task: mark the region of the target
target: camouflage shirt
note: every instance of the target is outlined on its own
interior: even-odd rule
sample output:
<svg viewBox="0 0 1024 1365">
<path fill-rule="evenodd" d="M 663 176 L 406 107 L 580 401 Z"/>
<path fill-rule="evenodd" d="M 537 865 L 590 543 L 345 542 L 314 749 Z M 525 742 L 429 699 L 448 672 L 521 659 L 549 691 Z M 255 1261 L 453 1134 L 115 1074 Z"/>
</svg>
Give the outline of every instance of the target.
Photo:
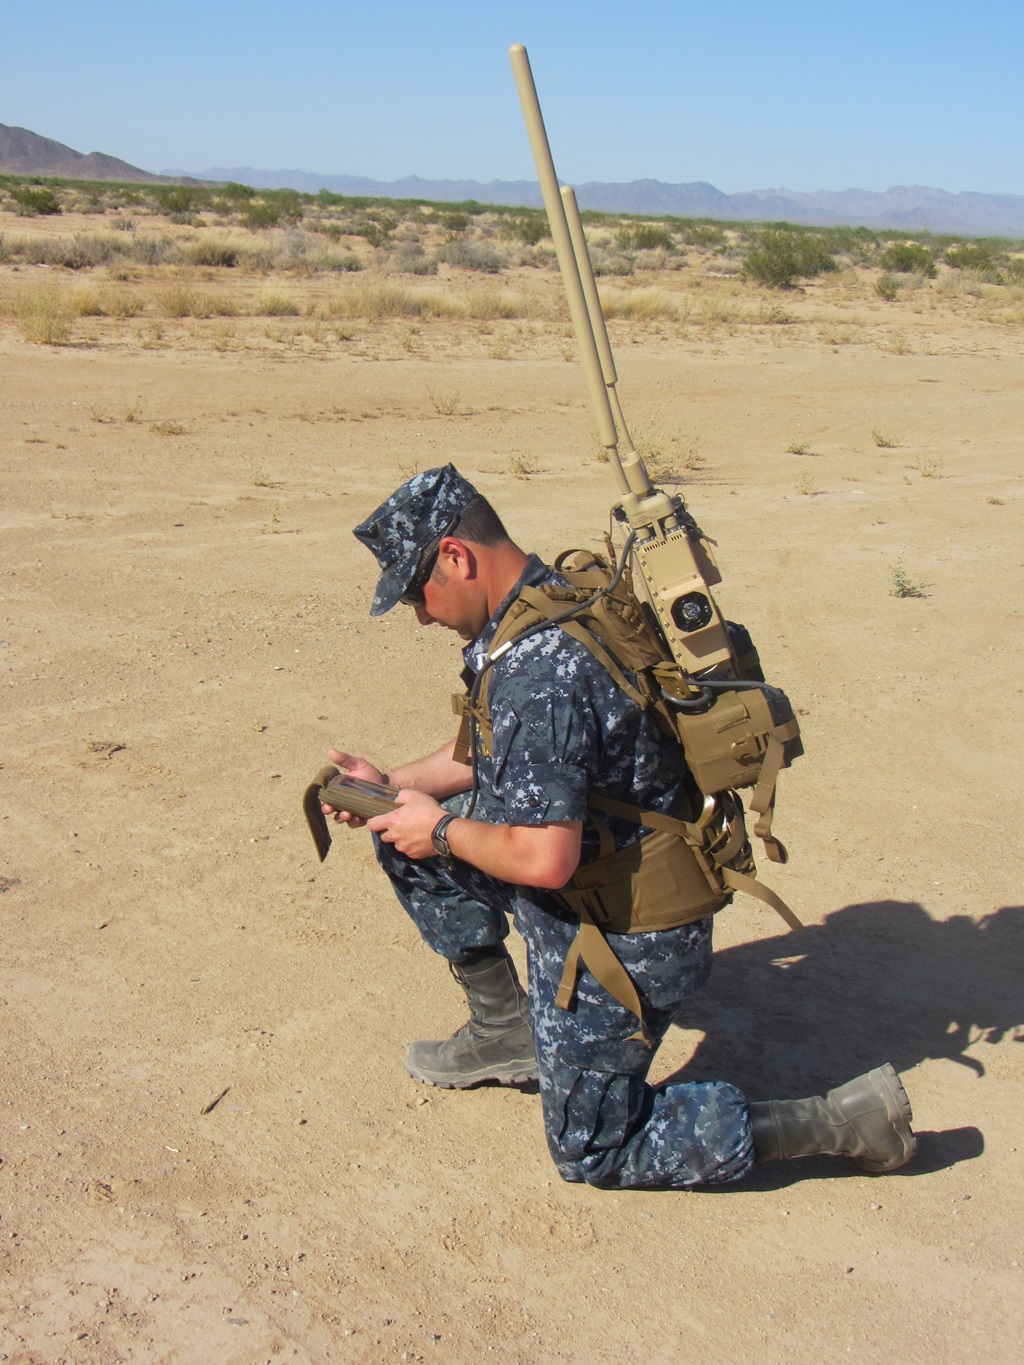
<svg viewBox="0 0 1024 1365">
<path fill-rule="evenodd" d="M 489 707 L 493 732 L 492 753 L 476 755 L 479 792 L 475 816 L 488 822 L 519 825 L 586 820 L 588 790 L 666 814 L 678 808 L 686 770 L 681 748 L 661 734 L 654 722 L 615 683 L 588 649 L 557 628 L 542 629 L 505 652 L 492 668 L 489 684 Z M 526 569 L 479 636 L 464 651 L 467 685 L 480 670 L 502 618 L 523 587 L 565 582 L 558 573 L 532 555 Z M 624 846 L 648 831 L 644 826 L 611 817 L 605 818 L 618 847 Z M 592 829 L 584 829 L 583 862 L 596 856 L 598 838 Z"/>
</svg>

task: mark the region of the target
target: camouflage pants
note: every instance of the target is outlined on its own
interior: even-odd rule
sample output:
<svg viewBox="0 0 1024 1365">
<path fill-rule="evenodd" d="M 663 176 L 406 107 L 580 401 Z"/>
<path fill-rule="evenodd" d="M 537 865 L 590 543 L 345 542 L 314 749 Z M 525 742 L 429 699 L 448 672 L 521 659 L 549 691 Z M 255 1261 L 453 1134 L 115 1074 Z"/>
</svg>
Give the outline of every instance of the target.
<svg viewBox="0 0 1024 1365">
<path fill-rule="evenodd" d="M 519 889 L 457 862 L 448 868 L 436 858 L 415 862 L 375 839 L 378 860 L 428 945 L 451 962 L 458 962 L 480 947 L 498 947 L 508 933 L 510 915 L 527 943 L 530 996 L 546 1136 L 556 1166 L 563 1179 L 609 1188 L 677 1188 L 730 1181 L 742 1177 L 754 1161 L 747 1100 L 735 1087 L 721 1082 L 648 1085 L 645 1081 L 656 1051 L 682 1001 L 706 982 L 711 968 L 711 920 L 646 935 L 609 935 L 609 942 L 639 988 L 652 1047 L 632 1039 L 637 1021 L 587 971 L 580 972 L 576 1001 L 569 1011 L 556 1006 L 555 997 L 577 924 L 560 918 Z"/>
</svg>

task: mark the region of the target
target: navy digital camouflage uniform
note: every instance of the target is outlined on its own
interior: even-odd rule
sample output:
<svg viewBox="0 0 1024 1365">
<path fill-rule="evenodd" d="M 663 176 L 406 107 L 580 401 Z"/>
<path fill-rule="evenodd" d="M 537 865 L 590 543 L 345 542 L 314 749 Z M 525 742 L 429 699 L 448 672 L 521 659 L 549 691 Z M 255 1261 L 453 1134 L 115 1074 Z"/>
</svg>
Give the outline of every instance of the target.
<svg viewBox="0 0 1024 1365">
<path fill-rule="evenodd" d="M 528 948 L 529 988 L 545 1126 L 550 1152 L 563 1179 L 607 1187 L 680 1187 L 733 1180 L 745 1174 L 754 1160 L 747 1100 L 728 1083 L 683 1083 L 651 1088 L 645 1081 L 656 1050 L 682 1000 L 705 983 L 711 970 L 711 918 L 675 929 L 631 935 L 608 935 L 610 944 L 638 988 L 651 1047 L 635 1039 L 636 1019 L 585 970 L 580 971 L 575 1001 L 568 1011 L 555 1006 L 555 996 L 578 923 L 542 890 L 502 882 L 456 859 L 413 861 L 375 838 L 378 860 L 428 945 L 456 965 L 480 948 L 497 947 L 507 935 L 511 916 Z M 493 667 L 488 690 L 494 740 L 491 755 L 478 754 L 479 793 L 472 819 L 519 825 L 587 819 L 587 789 L 667 814 L 675 808 L 684 776 L 679 751 L 616 686 L 588 650 L 554 627 L 513 646 Z M 464 650 L 468 677 L 478 672 L 502 616 L 524 586 L 563 581 L 533 556 L 522 576 L 479 637 Z M 619 847 L 647 832 L 632 823 L 607 819 Z M 596 854 L 596 836 L 584 829 L 583 861 Z M 469 798 L 462 796 L 444 802 L 448 810 L 464 812 Z"/>
</svg>

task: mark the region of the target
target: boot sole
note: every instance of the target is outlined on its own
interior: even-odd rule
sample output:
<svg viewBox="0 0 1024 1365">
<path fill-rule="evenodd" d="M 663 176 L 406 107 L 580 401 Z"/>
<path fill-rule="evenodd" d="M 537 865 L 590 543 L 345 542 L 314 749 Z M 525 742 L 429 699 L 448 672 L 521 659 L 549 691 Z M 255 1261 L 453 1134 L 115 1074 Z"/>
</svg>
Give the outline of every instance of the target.
<svg viewBox="0 0 1024 1365">
<path fill-rule="evenodd" d="M 539 1077 L 536 1068 L 521 1065 L 502 1068 L 483 1068 L 454 1077 L 412 1068 L 407 1060 L 402 1063 L 408 1075 L 417 1081 L 437 1088 L 454 1089 L 466 1089 L 485 1082 L 496 1082 L 506 1086 L 536 1081 Z"/>
<path fill-rule="evenodd" d="M 875 1091 L 885 1102 L 887 1117 L 902 1146 L 902 1152 L 884 1162 L 875 1161 L 865 1158 L 854 1158 L 856 1165 L 867 1172 L 878 1173 L 891 1171 L 905 1164 L 914 1154 L 917 1148 L 917 1139 L 910 1126 L 913 1118 L 911 1105 L 901 1079 L 891 1064 L 886 1064 L 868 1073 Z"/>
</svg>

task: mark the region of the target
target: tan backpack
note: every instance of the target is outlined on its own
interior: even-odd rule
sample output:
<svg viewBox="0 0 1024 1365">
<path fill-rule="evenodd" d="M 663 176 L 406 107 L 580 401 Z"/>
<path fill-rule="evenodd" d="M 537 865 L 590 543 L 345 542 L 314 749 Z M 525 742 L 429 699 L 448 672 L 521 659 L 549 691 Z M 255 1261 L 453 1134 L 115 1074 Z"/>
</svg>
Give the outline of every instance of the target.
<svg viewBox="0 0 1024 1365">
<path fill-rule="evenodd" d="M 739 676 L 708 687 L 685 678 L 625 574 L 615 571 L 608 558 L 573 549 L 557 557 L 554 567 L 570 586 L 525 587 L 503 617 L 470 693 L 453 697 L 453 707 L 463 720 L 455 755 L 469 762 L 476 745 L 489 754 L 493 742 L 488 697 L 490 667 L 524 636 L 555 625 L 593 654 L 621 690 L 654 719 L 661 732 L 677 742 L 705 802 L 695 818 L 661 815 L 591 791 L 587 805 L 601 845 L 597 859 L 579 867 L 570 884 L 554 897 L 580 919 L 580 931 L 568 956 L 557 1000 L 566 1009 L 572 1002 L 580 960 L 622 1004 L 643 1019 L 637 990 L 605 938 L 606 933 L 635 933 L 678 927 L 717 912 L 742 890 L 774 908 L 793 929 L 803 925 L 775 893 L 758 881 L 738 789 L 753 787 L 749 807 L 759 816 L 754 828 L 770 860 L 783 864 L 789 855 L 771 831 L 777 774 L 803 752 L 798 723 L 785 693 L 764 683 L 757 654 L 744 627 L 728 623 Z M 610 815 L 649 826 L 653 832 L 618 850 L 601 815 Z"/>
</svg>

